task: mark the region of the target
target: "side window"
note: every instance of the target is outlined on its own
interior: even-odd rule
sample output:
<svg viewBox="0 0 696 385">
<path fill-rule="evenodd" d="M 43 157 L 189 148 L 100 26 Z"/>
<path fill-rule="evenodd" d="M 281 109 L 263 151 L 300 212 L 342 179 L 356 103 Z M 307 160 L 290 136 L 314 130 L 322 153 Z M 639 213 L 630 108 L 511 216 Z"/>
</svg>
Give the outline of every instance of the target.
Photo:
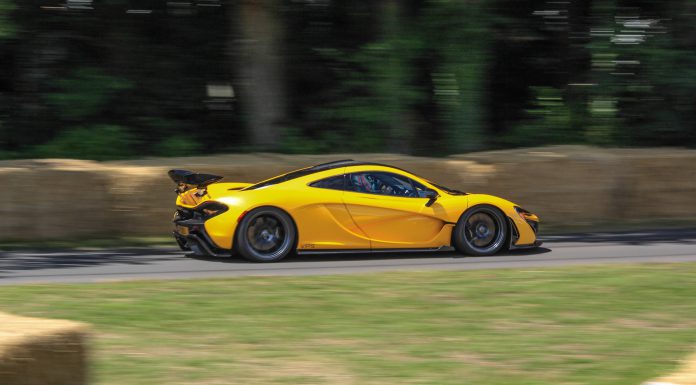
<svg viewBox="0 0 696 385">
<path fill-rule="evenodd" d="M 426 187 L 420 183 L 413 180 L 411 180 L 413 186 L 416 193 L 418 197 L 424 198 L 428 192 L 434 191 L 433 190 Z"/>
<path fill-rule="evenodd" d="M 308 186 L 314 187 L 330 189 L 339 190 L 344 190 L 344 178 L 343 174 L 338 176 L 330 177 L 317 181 L 313 182 Z"/>
<path fill-rule="evenodd" d="M 406 197 L 419 197 L 419 193 L 415 189 L 410 179 L 406 177 L 397 174 L 385 172 L 362 172 L 358 173 L 348 174 L 346 178 L 346 190 L 350 191 L 375 194 L 395 196 Z"/>
</svg>

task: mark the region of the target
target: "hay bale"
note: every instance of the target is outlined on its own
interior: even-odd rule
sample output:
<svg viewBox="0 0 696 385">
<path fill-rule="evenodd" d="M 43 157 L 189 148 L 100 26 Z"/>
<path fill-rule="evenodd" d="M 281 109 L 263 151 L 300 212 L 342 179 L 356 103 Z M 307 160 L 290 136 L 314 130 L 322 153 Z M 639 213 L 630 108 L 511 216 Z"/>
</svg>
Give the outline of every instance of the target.
<svg viewBox="0 0 696 385">
<path fill-rule="evenodd" d="M 511 200 L 540 215 L 544 229 L 583 230 L 637 225 L 653 227 L 696 224 L 696 151 L 675 149 L 604 149 L 585 146 L 553 146 L 547 147 L 482 152 L 439 158 L 428 158 L 389 154 L 342 154 L 320 155 L 238 154 L 177 158 L 158 158 L 128 161 L 100 162 L 67 160 L 0 161 L 0 183 L 5 187 L 0 213 L 5 220 L 0 225 L 0 240 L 45 240 L 132 236 L 167 236 L 171 230 L 174 201 L 173 185 L 165 173 L 171 168 L 180 168 L 225 176 L 224 181 L 254 182 L 305 166 L 346 158 L 389 164 L 409 170 L 434 182 L 465 191 L 493 194 Z"/>
<path fill-rule="evenodd" d="M 643 385 L 696 385 L 696 352 L 686 358 L 674 372 L 659 378 L 643 383 Z"/>
<path fill-rule="evenodd" d="M 69 160 L 37 160 L 33 161 L 0 163 L 0 185 L 4 186 L 0 214 L 4 219 L 0 224 L 0 231 L 3 240 L 37 240 L 75 238 L 99 235 L 104 236 L 108 235 L 110 230 L 108 217 L 111 197 L 109 191 L 110 177 L 97 162 Z"/>
<path fill-rule="evenodd" d="M 56 320 L 22 317 L 0 313 L 0 384 L 15 385 L 79 385 L 87 383 L 87 357 L 85 342 L 88 329 L 86 325 L 70 321 Z"/>
</svg>

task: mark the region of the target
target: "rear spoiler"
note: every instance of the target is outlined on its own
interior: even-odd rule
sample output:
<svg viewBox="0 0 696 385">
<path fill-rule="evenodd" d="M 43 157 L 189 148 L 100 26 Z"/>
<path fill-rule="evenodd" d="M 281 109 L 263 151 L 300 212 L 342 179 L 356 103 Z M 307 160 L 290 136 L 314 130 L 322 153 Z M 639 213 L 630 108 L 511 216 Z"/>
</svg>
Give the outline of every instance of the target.
<svg viewBox="0 0 696 385">
<path fill-rule="evenodd" d="M 179 193 L 194 188 L 204 189 L 211 184 L 217 182 L 224 177 L 210 174 L 195 173 L 187 170 L 173 169 L 168 172 L 169 177 L 178 185 L 176 192 Z"/>
</svg>

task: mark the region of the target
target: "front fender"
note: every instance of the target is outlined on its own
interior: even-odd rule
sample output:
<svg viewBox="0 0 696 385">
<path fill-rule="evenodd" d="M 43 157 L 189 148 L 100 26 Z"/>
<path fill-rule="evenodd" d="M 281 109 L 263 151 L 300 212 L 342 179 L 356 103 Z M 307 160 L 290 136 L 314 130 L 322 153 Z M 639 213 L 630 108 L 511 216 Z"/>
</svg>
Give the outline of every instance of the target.
<svg viewBox="0 0 696 385">
<path fill-rule="evenodd" d="M 470 194 L 468 196 L 467 209 L 478 205 L 485 204 L 494 206 L 501 210 L 505 216 L 509 219 L 510 224 L 516 227 L 519 237 L 513 246 L 522 246 L 534 244 L 536 240 L 536 233 L 526 221 L 519 215 L 515 209 L 516 204 L 505 199 L 490 195 L 484 194 Z"/>
</svg>

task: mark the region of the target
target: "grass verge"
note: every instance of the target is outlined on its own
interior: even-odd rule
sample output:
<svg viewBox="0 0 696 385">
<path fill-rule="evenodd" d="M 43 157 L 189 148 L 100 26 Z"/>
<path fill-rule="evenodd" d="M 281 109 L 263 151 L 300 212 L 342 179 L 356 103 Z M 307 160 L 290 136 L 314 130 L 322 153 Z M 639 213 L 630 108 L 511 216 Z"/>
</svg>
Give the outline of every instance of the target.
<svg viewBox="0 0 696 385">
<path fill-rule="evenodd" d="M 295 277 L 255 277 L 231 279 L 0 287 L 1 310 L 24 315 L 70 319 L 95 324 L 93 355 L 93 383 L 129 385 L 152 384 L 532 384 L 637 384 L 671 370 L 696 344 L 696 264 L 673 264 L 549 269 L 440 272 L 407 272 L 361 275 Z"/>
</svg>

